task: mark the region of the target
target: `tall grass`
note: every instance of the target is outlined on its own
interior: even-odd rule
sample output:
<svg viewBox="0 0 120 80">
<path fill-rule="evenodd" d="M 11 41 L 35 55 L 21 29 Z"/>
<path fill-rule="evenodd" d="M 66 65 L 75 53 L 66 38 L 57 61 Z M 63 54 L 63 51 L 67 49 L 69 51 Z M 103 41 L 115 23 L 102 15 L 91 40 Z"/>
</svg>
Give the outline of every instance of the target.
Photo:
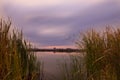
<svg viewBox="0 0 120 80">
<path fill-rule="evenodd" d="M 77 43 L 77 44 L 81 50 L 81 46 L 84 49 L 85 53 L 83 59 L 83 61 L 81 61 L 80 57 L 77 57 L 73 56 L 70 58 L 71 62 L 68 66 L 66 62 L 65 61 L 62 65 L 61 63 L 62 67 L 63 79 L 61 80 L 120 80 L 120 28 L 116 28 L 116 29 L 108 27 L 102 32 L 98 32 L 94 30 L 91 30 L 82 35 L 82 40 L 78 40 Z"/>
<path fill-rule="evenodd" d="M 85 34 L 84 34 L 82 42 L 82 46 L 83 45 L 86 52 L 85 59 L 86 70 L 88 80 L 120 80 L 120 51 L 119 52 L 120 48 L 120 30 L 119 28 L 115 29 L 109 28 L 107 27 L 105 31 L 101 33 L 98 32 L 94 30 L 92 30 L 89 32 Z"/>
<path fill-rule="evenodd" d="M 16 32 L 13 30 L 13 32 L 10 32 L 11 23 L 12 22 L 8 21 L 1 20 L 0 23 L 0 80 L 43 80 L 43 70 L 42 63 L 37 61 L 36 58 L 35 54 L 32 52 L 30 52 L 27 50 L 31 47 L 29 46 L 28 46 L 26 42 L 23 38 L 22 33 Z"/>
<path fill-rule="evenodd" d="M 63 60 L 65 61 L 60 64 L 60 68 L 62 76 L 61 80 L 85 80 L 85 74 L 83 73 L 85 73 L 84 69 L 85 71 L 82 59 L 82 57 L 78 55 L 70 55 L 70 62 L 69 62 L 65 60 Z"/>
</svg>

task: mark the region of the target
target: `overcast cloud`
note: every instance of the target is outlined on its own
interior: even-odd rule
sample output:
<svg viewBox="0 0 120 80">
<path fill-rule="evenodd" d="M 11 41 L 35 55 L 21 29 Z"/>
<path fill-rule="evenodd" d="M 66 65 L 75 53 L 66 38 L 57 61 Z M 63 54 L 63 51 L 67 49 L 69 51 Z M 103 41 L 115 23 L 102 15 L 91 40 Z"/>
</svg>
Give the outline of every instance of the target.
<svg viewBox="0 0 120 80">
<path fill-rule="evenodd" d="M 92 27 L 100 29 L 100 28 L 104 28 L 99 26 L 103 25 L 105 25 L 104 26 L 108 24 L 110 25 L 119 24 L 120 22 L 120 1 L 118 0 L 89 0 L 91 1 L 85 0 L 41 0 L 4 0 L 3 6 L 1 6 L 1 9 L 3 9 L 2 14 L 4 11 L 4 15 L 11 17 L 15 25 L 24 31 L 25 36 L 29 39 L 34 43 L 38 43 L 42 46 L 56 46 L 71 45 L 74 43 L 74 39 L 77 37 L 79 32 L 83 32 Z"/>
</svg>

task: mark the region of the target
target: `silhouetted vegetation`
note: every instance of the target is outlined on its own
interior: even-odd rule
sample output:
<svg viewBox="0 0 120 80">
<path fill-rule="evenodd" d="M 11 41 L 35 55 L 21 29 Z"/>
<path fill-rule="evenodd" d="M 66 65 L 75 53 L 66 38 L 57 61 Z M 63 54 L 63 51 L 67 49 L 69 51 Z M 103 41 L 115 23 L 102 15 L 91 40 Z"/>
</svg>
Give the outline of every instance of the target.
<svg viewBox="0 0 120 80">
<path fill-rule="evenodd" d="M 72 57 L 71 60 L 71 64 L 69 66 L 65 64 L 67 63 L 65 61 L 62 65 L 61 63 L 63 69 L 62 70 L 63 76 L 63 80 L 120 80 L 120 30 L 119 28 L 115 29 L 112 29 L 107 27 L 106 30 L 101 33 L 98 32 L 94 30 L 89 31 L 83 35 L 83 38 L 77 42 L 77 44 L 80 48 L 81 50 L 81 47 L 85 49 L 85 52 L 83 57 L 82 60 L 78 57 Z"/>
<path fill-rule="evenodd" d="M 88 80 L 104 80 L 102 79 L 109 80 L 120 80 L 120 75 L 119 77 L 120 73 L 120 30 L 119 28 L 115 29 L 112 29 L 107 27 L 105 31 L 103 33 L 99 33 L 93 30 L 85 34 L 83 38 L 83 45 L 86 51 L 85 59 L 85 63 L 87 71 L 86 73 L 87 73 Z"/>
<path fill-rule="evenodd" d="M 86 80 L 86 77 L 84 73 L 86 72 L 83 70 L 86 70 L 82 67 L 84 67 L 82 57 L 79 55 L 70 55 L 70 62 L 69 64 L 67 60 L 66 62 L 66 60 L 59 65 L 61 72 L 62 76 L 61 80 Z"/>
<path fill-rule="evenodd" d="M 64 52 L 68 53 L 73 52 L 84 52 L 84 50 L 82 49 L 78 49 L 66 48 L 67 49 L 60 48 L 48 49 L 40 49 L 34 48 L 36 49 L 30 49 L 27 51 L 40 52 Z"/>
<path fill-rule="evenodd" d="M 69 48 L 65 49 L 55 49 L 57 48 L 51 49 L 34 49 L 29 45 L 27 45 L 27 43 L 23 38 L 22 33 L 16 32 L 13 30 L 10 31 L 11 23 L 10 21 L 6 22 L 8 21 L 1 20 L 0 23 L 0 80 L 45 80 L 44 75 L 43 66 L 42 62 L 38 62 L 36 57 L 34 53 L 34 51 L 43 51 L 64 52 L 82 52 L 82 53 L 75 55 L 70 56 L 70 62 L 68 65 L 66 61 L 59 65 L 62 75 L 61 79 L 64 80 L 120 80 L 120 34 L 120 30 L 119 28 L 115 29 L 112 29 L 107 27 L 106 30 L 101 33 L 98 32 L 94 30 L 88 31 L 87 33 L 83 34 L 83 38 L 77 41 L 77 45 L 79 46 L 79 49 L 73 49 Z M 83 53 L 84 53 L 82 56 L 80 55 Z"/>
<path fill-rule="evenodd" d="M 29 47 L 24 39 L 23 40 L 22 33 L 17 32 L 16 33 L 14 29 L 13 31 L 11 30 L 10 32 L 11 23 L 10 21 L 6 21 L 1 19 L 0 24 L 0 80 L 43 80 L 43 67 L 42 63 L 37 61 L 36 58 L 35 54 L 33 52 L 29 52 L 26 50 L 30 48 L 30 45 Z"/>
</svg>

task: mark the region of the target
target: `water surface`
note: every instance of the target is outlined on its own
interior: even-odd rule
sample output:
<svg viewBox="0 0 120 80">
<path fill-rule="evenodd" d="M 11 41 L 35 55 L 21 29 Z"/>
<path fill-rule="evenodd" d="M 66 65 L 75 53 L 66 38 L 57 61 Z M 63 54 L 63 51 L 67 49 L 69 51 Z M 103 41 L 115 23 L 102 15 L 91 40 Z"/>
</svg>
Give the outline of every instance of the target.
<svg viewBox="0 0 120 80">
<path fill-rule="evenodd" d="M 53 78 L 51 77 L 56 78 L 60 77 L 60 65 L 59 67 L 60 63 L 64 63 L 66 61 L 68 64 L 70 61 L 70 55 L 75 55 L 79 53 L 60 53 L 56 52 L 58 53 L 48 52 L 36 52 L 37 58 L 38 60 L 42 60 L 44 63 L 44 69 L 45 77 Z"/>
</svg>

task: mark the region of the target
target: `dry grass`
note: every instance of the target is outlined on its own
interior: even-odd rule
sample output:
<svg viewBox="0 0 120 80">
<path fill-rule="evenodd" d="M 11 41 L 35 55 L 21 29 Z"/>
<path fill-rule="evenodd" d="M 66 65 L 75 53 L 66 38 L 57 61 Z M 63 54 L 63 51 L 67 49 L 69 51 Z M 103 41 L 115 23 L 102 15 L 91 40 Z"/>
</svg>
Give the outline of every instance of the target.
<svg viewBox="0 0 120 80">
<path fill-rule="evenodd" d="M 91 30 L 83 34 L 82 40 L 78 40 L 77 43 L 77 44 L 81 50 L 81 47 L 84 48 L 85 52 L 84 58 L 81 64 L 81 60 L 80 57 L 75 56 L 77 57 L 72 56 L 71 59 L 71 64 L 67 65 L 67 64 L 65 61 L 62 65 L 62 70 L 61 70 L 63 74 L 63 80 L 120 80 L 120 29 L 118 28 L 115 29 L 107 27 L 105 30 L 106 31 L 101 32 L 101 33 L 94 30 Z"/>
<path fill-rule="evenodd" d="M 66 60 L 64 63 L 60 64 L 61 73 L 63 74 L 62 79 L 63 80 L 120 80 L 120 36 L 120 29 L 118 28 L 115 29 L 106 27 L 106 30 L 101 33 L 98 32 L 94 30 L 92 30 L 84 34 L 82 40 L 79 40 L 77 43 L 81 50 L 81 45 L 85 50 L 85 52 L 84 59 L 78 56 L 70 56 L 70 64 L 67 64 Z M 23 40 L 22 33 L 17 32 L 17 33 L 13 31 L 13 33 L 9 32 L 9 30 L 11 26 L 11 22 L 8 21 L 8 22 L 1 20 L 0 23 L 0 80 L 44 80 L 43 67 L 42 63 L 37 61 L 36 58 L 35 54 L 32 52 L 26 51 L 31 47 L 27 45 L 25 40 Z"/>
<path fill-rule="evenodd" d="M 11 26 L 11 22 L 9 20 L 8 22 L 3 20 L 1 20 L 0 23 L 0 80 L 43 80 L 43 70 L 42 63 L 37 61 L 35 56 L 34 53 L 28 52 L 27 49 L 31 46 L 26 45 L 26 41 L 24 39 L 23 41 L 22 33 L 17 32 L 16 34 L 13 30 L 13 33 L 9 32 Z"/>
<path fill-rule="evenodd" d="M 60 80 L 85 80 L 85 76 L 84 72 L 85 72 L 83 68 L 84 67 L 82 58 L 78 55 L 70 55 L 70 62 L 69 62 L 65 60 L 64 59 L 64 63 L 63 61 L 60 65 L 59 64 L 62 76 L 62 79 Z"/>
<path fill-rule="evenodd" d="M 119 28 L 115 29 L 109 28 L 107 27 L 105 31 L 102 33 L 98 33 L 97 31 L 93 30 L 92 30 L 89 32 L 85 34 L 84 34 L 82 42 L 82 46 L 83 45 L 86 52 L 85 59 L 86 70 L 88 80 L 120 80 L 120 51 L 119 52 L 120 48 L 120 30 Z"/>
</svg>

